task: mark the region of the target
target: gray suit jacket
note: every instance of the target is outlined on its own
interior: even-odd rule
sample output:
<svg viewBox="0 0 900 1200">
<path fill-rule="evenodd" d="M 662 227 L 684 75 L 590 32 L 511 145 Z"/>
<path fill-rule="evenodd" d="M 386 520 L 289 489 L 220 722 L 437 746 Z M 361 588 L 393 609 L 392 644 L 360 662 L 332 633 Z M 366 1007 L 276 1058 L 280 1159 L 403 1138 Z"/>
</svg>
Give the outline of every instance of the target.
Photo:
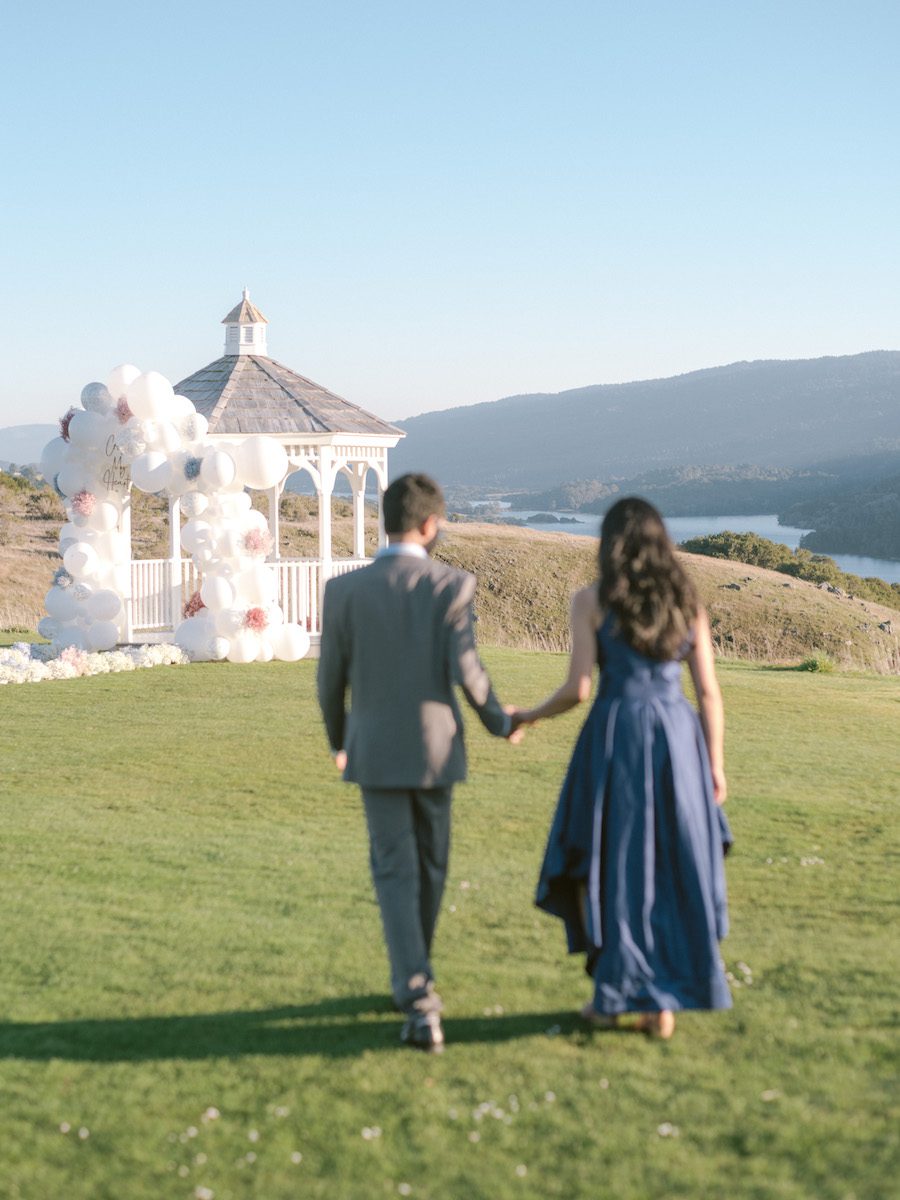
<svg viewBox="0 0 900 1200">
<path fill-rule="evenodd" d="M 453 686 L 457 683 L 489 732 L 499 736 L 506 727 L 505 715 L 477 653 L 473 624 L 474 576 L 428 558 L 392 555 L 377 558 L 371 565 L 330 580 L 325 589 L 318 681 L 319 701 L 332 750 L 345 749 L 349 758 L 344 778 L 372 788 L 436 788 L 465 779 L 466 765 L 462 720 Z M 350 686 L 352 710 L 345 712 L 345 692 Z"/>
</svg>

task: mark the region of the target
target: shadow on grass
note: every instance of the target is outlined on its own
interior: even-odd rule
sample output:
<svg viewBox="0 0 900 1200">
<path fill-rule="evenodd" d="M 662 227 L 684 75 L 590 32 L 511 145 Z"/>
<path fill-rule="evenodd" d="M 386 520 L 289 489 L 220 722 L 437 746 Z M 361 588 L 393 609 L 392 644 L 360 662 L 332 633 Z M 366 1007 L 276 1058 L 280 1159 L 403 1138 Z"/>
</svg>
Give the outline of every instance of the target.
<svg viewBox="0 0 900 1200">
<path fill-rule="evenodd" d="M 384 995 L 366 995 L 326 1000 L 308 1005 L 196 1015 L 26 1023 L 0 1022 L 0 1059 L 47 1061 L 54 1059 L 89 1062 L 135 1062 L 174 1059 L 189 1060 L 250 1055 L 348 1057 L 368 1052 L 397 1049 L 401 1019 Z M 553 1033 L 569 1034 L 583 1027 L 571 1010 L 476 1017 L 449 1018 L 444 1022 L 447 1042 L 458 1045 L 500 1042 Z"/>
</svg>

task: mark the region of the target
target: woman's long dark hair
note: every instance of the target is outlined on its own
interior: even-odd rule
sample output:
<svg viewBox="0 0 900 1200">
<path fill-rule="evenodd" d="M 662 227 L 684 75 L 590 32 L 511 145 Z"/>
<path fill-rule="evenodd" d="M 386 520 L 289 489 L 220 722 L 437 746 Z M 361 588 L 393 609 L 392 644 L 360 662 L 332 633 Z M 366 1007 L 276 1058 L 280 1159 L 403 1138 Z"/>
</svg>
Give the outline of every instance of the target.
<svg viewBox="0 0 900 1200">
<path fill-rule="evenodd" d="M 599 600 L 601 609 L 615 614 L 623 640 L 640 653 L 655 660 L 668 660 L 676 657 L 683 648 L 698 611 L 698 600 L 696 590 L 676 557 L 661 516 L 651 504 L 639 497 L 627 497 L 617 502 L 607 513 L 602 524 L 599 557 Z"/>
</svg>

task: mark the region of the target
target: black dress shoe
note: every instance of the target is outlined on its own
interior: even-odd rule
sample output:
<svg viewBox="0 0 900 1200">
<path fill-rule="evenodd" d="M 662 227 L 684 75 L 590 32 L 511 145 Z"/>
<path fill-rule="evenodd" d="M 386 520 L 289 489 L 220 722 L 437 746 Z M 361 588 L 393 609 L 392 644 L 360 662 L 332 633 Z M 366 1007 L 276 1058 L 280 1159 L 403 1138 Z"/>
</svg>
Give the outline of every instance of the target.
<svg viewBox="0 0 900 1200">
<path fill-rule="evenodd" d="M 414 1013 L 408 1017 L 402 1028 L 400 1038 L 402 1043 L 410 1047 L 427 1053 L 436 1054 L 442 1053 L 444 1049 L 444 1035 L 439 1012 L 428 1012 L 426 1013 Z"/>
</svg>

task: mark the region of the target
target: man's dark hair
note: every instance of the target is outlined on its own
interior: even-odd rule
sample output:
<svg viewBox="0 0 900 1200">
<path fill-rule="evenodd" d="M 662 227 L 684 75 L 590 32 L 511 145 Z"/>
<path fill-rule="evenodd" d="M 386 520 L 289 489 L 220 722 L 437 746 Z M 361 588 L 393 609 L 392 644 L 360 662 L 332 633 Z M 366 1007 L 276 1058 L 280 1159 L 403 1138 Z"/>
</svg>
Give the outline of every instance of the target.
<svg viewBox="0 0 900 1200">
<path fill-rule="evenodd" d="M 385 530 L 388 534 L 403 534 L 419 528 L 430 515 L 442 517 L 445 512 L 445 502 L 442 490 L 435 480 L 424 474 L 409 473 L 399 477 L 390 484 L 383 495 L 383 510 Z"/>
</svg>

